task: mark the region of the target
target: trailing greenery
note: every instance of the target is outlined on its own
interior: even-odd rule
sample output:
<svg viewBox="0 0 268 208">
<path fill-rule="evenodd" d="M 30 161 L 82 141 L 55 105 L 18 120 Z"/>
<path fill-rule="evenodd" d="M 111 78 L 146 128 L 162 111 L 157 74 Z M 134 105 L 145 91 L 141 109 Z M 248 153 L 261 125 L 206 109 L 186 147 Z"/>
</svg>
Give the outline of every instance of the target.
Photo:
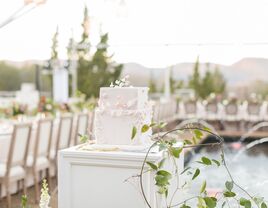
<svg viewBox="0 0 268 208">
<path fill-rule="evenodd" d="M 237 204 L 237 207 L 252 208 L 252 207 L 267 208 L 267 205 L 264 197 L 258 197 L 250 193 L 242 187 L 234 180 L 226 162 L 225 155 L 222 147 L 224 140 L 219 136 L 207 128 L 194 127 L 193 124 L 184 128 L 171 130 L 162 134 L 159 133 L 154 142 L 149 148 L 144 159 L 143 164 L 140 171 L 139 178 L 142 195 L 148 208 L 153 207 L 148 200 L 144 190 L 143 181 L 143 175 L 148 172 L 154 174 L 155 185 L 157 188 L 157 193 L 163 196 L 167 208 L 177 207 L 182 208 L 189 208 L 193 207 L 202 208 L 228 207 L 231 208 L 230 204 L 231 202 Z M 196 147 L 199 146 L 219 146 L 221 150 L 220 159 L 202 157 L 196 162 L 202 166 L 213 166 L 217 167 L 222 166 L 226 171 L 229 180 L 223 182 L 225 188 L 214 196 L 209 195 L 207 191 L 207 181 L 203 181 L 198 193 L 194 196 L 177 203 L 173 203 L 179 191 L 183 189 L 196 181 L 201 173 L 201 168 L 197 167 L 187 167 L 182 171 L 178 169 L 176 160 L 179 159 L 184 149 L 191 147 Z M 152 149 L 157 150 L 163 153 L 164 158 L 156 163 L 153 163 L 147 160 L 148 156 Z M 185 133 L 188 135 L 192 135 L 192 139 L 185 139 L 183 145 L 177 147 L 177 141 L 168 136 L 175 133 L 181 135 Z M 204 137 L 203 131 L 206 134 L 210 134 L 216 137 L 219 141 L 215 143 L 199 144 L 201 139 Z M 152 127 L 157 128 L 163 128 L 160 124 L 153 123 L 151 124 L 146 124 L 139 130 L 143 133 L 147 131 Z M 191 175 L 190 181 L 186 181 L 181 187 L 178 178 L 184 174 Z M 165 169 L 165 161 L 172 161 L 173 167 L 176 170 Z M 170 180 L 175 179 L 176 186 L 176 190 L 171 190 L 170 186 L 173 181 Z M 137 128 L 133 126 L 132 134 L 132 138 L 134 138 L 133 131 L 136 135 Z M 237 191 L 242 192 L 246 197 L 240 197 Z"/>
</svg>

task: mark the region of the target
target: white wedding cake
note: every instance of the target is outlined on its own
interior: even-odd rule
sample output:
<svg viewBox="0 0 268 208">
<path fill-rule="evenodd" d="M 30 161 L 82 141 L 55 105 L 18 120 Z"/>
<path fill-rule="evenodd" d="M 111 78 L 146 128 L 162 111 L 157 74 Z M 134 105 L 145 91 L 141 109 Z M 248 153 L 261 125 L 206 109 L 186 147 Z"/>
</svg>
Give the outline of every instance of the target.
<svg viewBox="0 0 268 208">
<path fill-rule="evenodd" d="M 128 86 L 128 82 L 125 77 L 121 80 L 115 82 L 116 86 L 112 83 L 110 87 L 102 87 L 100 90 L 100 96 L 98 106 L 95 111 L 94 126 L 94 133 L 96 140 L 96 144 L 103 145 L 139 145 L 144 146 L 150 144 L 151 130 L 150 130 L 145 133 L 141 133 L 141 129 L 144 124 L 150 124 L 152 116 L 152 109 L 148 101 L 148 87 L 134 87 Z M 137 130 L 135 137 L 132 139 L 132 132 L 134 126 Z"/>
</svg>

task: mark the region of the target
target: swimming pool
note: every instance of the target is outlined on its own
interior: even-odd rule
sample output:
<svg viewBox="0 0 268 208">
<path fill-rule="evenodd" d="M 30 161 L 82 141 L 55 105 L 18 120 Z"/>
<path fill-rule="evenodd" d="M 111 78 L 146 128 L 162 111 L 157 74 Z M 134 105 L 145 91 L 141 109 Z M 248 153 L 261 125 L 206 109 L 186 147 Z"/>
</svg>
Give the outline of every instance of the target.
<svg viewBox="0 0 268 208">
<path fill-rule="evenodd" d="M 235 181 L 254 196 L 260 196 L 265 197 L 266 201 L 268 198 L 268 143 L 259 144 L 249 149 L 244 149 L 248 143 L 230 142 L 226 142 L 223 147 L 228 167 Z M 181 198 L 184 199 L 198 195 L 202 183 L 206 180 L 207 186 L 207 191 L 210 196 L 220 196 L 220 194 L 225 188 L 225 181 L 229 179 L 226 169 L 222 166 L 218 167 L 216 165 L 208 166 L 201 165 L 195 161 L 197 161 L 204 156 L 213 159 L 221 160 L 221 152 L 219 147 L 216 146 L 212 147 L 205 147 L 199 148 L 192 152 L 186 157 L 187 159 L 186 167 L 200 168 L 201 172 L 197 179 L 186 185 Z M 246 195 L 237 189 L 234 191 L 240 195 L 237 197 L 247 197 Z M 191 181 L 192 175 L 183 174 L 186 181 Z M 233 207 L 231 201 L 230 201 L 231 206 Z M 217 207 L 221 207 L 221 205 Z"/>
</svg>

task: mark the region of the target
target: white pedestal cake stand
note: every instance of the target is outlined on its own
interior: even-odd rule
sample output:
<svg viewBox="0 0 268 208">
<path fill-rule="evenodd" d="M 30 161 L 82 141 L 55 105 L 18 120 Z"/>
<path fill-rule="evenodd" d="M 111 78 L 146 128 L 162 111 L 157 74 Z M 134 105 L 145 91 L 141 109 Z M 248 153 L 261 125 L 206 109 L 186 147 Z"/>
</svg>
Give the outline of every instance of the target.
<svg viewBox="0 0 268 208">
<path fill-rule="evenodd" d="M 77 147 L 73 147 L 59 152 L 58 171 L 58 190 L 59 188 L 58 202 L 59 208 L 136 208 L 145 208 L 146 206 L 141 194 L 139 183 L 139 178 L 131 176 L 137 176 L 140 172 L 140 171 L 146 152 L 114 151 L 108 152 L 79 150 Z M 161 207 L 161 200 L 159 196 L 156 192 L 156 188 L 154 184 L 154 174 L 147 172 L 144 176 L 144 188 L 146 196 L 154 208 Z M 160 161 L 163 158 L 162 153 L 149 153 L 147 161 L 154 162 Z M 183 155 L 177 162 L 180 170 L 183 171 Z M 166 162 L 166 166 L 165 169 L 170 168 L 170 162 Z M 175 182 L 171 184 L 178 185 Z"/>
</svg>

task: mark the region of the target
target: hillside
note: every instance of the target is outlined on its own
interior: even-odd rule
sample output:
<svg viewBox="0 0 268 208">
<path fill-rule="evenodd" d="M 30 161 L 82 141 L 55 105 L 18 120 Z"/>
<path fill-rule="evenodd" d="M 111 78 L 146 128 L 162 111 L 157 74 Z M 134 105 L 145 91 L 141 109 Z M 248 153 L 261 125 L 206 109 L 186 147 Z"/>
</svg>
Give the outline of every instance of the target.
<svg viewBox="0 0 268 208">
<path fill-rule="evenodd" d="M 231 65 L 217 65 L 225 77 L 229 85 L 246 85 L 250 82 L 258 80 L 268 81 L 268 59 L 256 58 L 245 58 Z M 164 77 L 164 72 L 165 68 L 148 68 L 136 63 L 126 63 L 125 65 L 123 74 L 129 74 L 134 85 L 142 86 L 147 85 L 151 76 L 158 84 L 158 86 L 162 86 Z M 172 74 L 173 78 L 178 80 L 180 79 L 187 80 L 191 74 L 195 63 L 180 63 L 173 66 L 172 70 Z M 200 63 L 200 72 L 202 75 L 206 71 L 207 65 L 206 63 Z M 217 64 L 211 63 L 210 65 L 210 69 L 214 69 Z"/>
</svg>

